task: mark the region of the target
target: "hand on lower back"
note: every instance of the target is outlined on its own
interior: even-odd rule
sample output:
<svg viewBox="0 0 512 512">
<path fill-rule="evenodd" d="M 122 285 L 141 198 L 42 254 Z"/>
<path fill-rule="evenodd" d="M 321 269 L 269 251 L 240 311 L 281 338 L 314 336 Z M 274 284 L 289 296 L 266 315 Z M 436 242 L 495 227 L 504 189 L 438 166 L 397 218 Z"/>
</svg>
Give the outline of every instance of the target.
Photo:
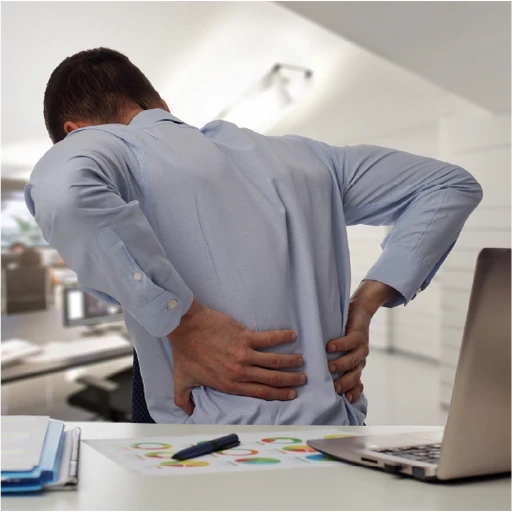
<svg viewBox="0 0 512 512">
<path fill-rule="evenodd" d="M 285 368 L 294 368 L 302 365 L 303 361 L 301 355 L 264 352 L 257 350 L 295 341 L 295 332 L 288 330 L 260 331 L 252 331 L 227 315 L 205 307 L 195 299 L 188 313 L 182 317 L 180 325 L 168 337 L 173 348 L 174 370 L 173 375 L 175 404 L 190 415 L 193 411 L 194 406 L 191 400 L 191 391 L 195 386 L 208 386 L 223 392 L 269 400 L 292 400 L 296 395 L 294 388 L 305 383 L 306 377 L 304 373 L 279 371 Z"/>
<path fill-rule="evenodd" d="M 345 373 L 342 377 L 334 381 L 334 385 L 335 389 L 338 394 L 344 394 L 349 402 L 355 401 L 360 395 L 364 389 L 361 379 L 362 371 L 366 364 L 366 358 L 369 353 L 369 329 L 371 317 L 366 311 L 355 306 L 351 305 L 348 318 L 345 337 L 330 341 L 327 346 L 328 352 L 345 352 L 342 356 L 334 360 L 328 362 L 330 373 Z"/>
<path fill-rule="evenodd" d="M 391 287 L 382 283 L 374 281 L 363 281 L 353 295 L 350 303 L 345 336 L 341 338 L 330 341 L 327 345 L 328 352 L 345 352 L 342 356 L 328 363 L 330 373 L 345 373 L 342 377 L 334 381 L 335 390 L 339 394 L 344 394 L 349 402 L 355 401 L 363 391 L 364 387 L 361 381 L 361 375 L 366 363 L 366 359 L 369 354 L 369 330 L 371 321 L 377 310 L 394 296 L 398 292 Z"/>
</svg>

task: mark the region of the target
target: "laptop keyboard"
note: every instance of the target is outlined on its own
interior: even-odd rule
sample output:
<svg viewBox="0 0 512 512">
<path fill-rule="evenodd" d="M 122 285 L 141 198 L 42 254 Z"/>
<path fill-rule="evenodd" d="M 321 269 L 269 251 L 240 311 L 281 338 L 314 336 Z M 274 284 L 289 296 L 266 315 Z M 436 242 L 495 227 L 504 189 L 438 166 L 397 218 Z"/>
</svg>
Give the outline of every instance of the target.
<svg viewBox="0 0 512 512">
<path fill-rule="evenodd" d="M 407 447 L 403 447 L 386 449 L 374 450 L 379 453 L 429 463 L 437 464 L 440 456 L 441 444 L 427 444 L 425 445 L 418 445 Z"/>
</svg>

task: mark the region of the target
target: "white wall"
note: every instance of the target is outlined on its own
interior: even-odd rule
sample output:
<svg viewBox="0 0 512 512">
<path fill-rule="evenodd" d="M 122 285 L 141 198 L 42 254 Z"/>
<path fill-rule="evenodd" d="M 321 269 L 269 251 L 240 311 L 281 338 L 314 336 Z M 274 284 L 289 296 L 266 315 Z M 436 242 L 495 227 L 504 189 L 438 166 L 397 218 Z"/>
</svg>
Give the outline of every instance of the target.
<svg viewBox="0 0 512 512">
<path fill-rule="evenodd" d="M 471 172 L 483 187 L 484 197 L 480 205 L 468 220 L 454 249 L 439 273 L 442 290 L 441 307 L 441 403 L 448 405 L 450 401 L 458 356 L 477 256 L 482 247 L 510 247 L 511 241 L 510 231 L 511 227 L 511 146 L 510 115 L 494 116 L 487 115 L 475 116 L 461 111 L 450 116 L 443 117 L 440 121 L 439 139 L 441 159 L 460 165 Z"/>
</svg>

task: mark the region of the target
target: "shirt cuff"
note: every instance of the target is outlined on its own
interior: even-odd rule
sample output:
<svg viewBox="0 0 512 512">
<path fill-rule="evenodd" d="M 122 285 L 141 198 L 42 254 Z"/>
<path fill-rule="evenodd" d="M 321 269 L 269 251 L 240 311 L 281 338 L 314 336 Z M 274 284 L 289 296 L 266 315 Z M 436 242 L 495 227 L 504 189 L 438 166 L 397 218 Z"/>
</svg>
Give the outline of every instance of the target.
<svg viewBox="0 0 512 512">
<path fill-rule="evenodd" d="M 166 336 L 179 326 L 182 317 L 190 308 L 192 304 L 194 296 L 192 292 L 187 288 L 183 287 L 178 296 L 164 289 L 161 294 L 150 302 L 140 307 L 135 311 L 129 313 L 154 337 L 161 338 Z M 176 286 L 176 281 L 173 279 L 173 290 Z"/>
<path fill-rule="evenodd" d="M 407 248 L 403 247 L 389 247 L 384 250 L 378 260 L 365 277 L 365 280 L 371 280 L 380 282 L 396 289 L 398 293 L 383 306 L 386 307 L 394 307 L 402 304 L 405 305 L 417 295 L 424 288 L 423 285 L 429 274 L 430 270 L 420 258 Z"/>
</svg>

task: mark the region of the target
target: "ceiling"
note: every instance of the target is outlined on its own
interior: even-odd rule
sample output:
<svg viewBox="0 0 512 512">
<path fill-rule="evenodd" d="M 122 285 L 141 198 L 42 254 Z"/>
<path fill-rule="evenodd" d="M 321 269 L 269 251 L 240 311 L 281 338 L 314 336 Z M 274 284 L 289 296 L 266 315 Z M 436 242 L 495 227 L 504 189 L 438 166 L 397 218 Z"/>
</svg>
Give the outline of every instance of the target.
<svg viewBox="0 0 512 512">
<path fill-rule="evenodd" d="M 425 78 L 447 90 L 496 113 L 509 112 L 511 104 L 511 3 L 507 1 L 495 2 L 490 1 L 470 2 L 466 1 L 412 2 L 375 2 L 371 1 L 307 2 L 278 2 L 283 6 L 325 27 L 347 39 Z"/>
<path fill-rule="evenodd" d="M 2 177 L 27 178 L 34 164 L 51 145 L 42 117 L 42 101 L 46 83 L 53 69 L 66 57 L 84 49 L 105 46 L 124 52 L 146 74 L 169 105 L 173 114 L 190 124 L 200 126 L 214 118 L 223 108 L 237 98 L 277 62 L 309 67 L 315 72 L 313 86 L 304 100 L 279 124 L 273 128 L 271 134 L 296 133 L 340 144 L 398 130 L 421 128 L 433 123 L 442 104 L 452 97 L 446 90 L 363 48 L 283 6 L 273 2 L 2 2 L 2 106 Z"/>
</svg>

